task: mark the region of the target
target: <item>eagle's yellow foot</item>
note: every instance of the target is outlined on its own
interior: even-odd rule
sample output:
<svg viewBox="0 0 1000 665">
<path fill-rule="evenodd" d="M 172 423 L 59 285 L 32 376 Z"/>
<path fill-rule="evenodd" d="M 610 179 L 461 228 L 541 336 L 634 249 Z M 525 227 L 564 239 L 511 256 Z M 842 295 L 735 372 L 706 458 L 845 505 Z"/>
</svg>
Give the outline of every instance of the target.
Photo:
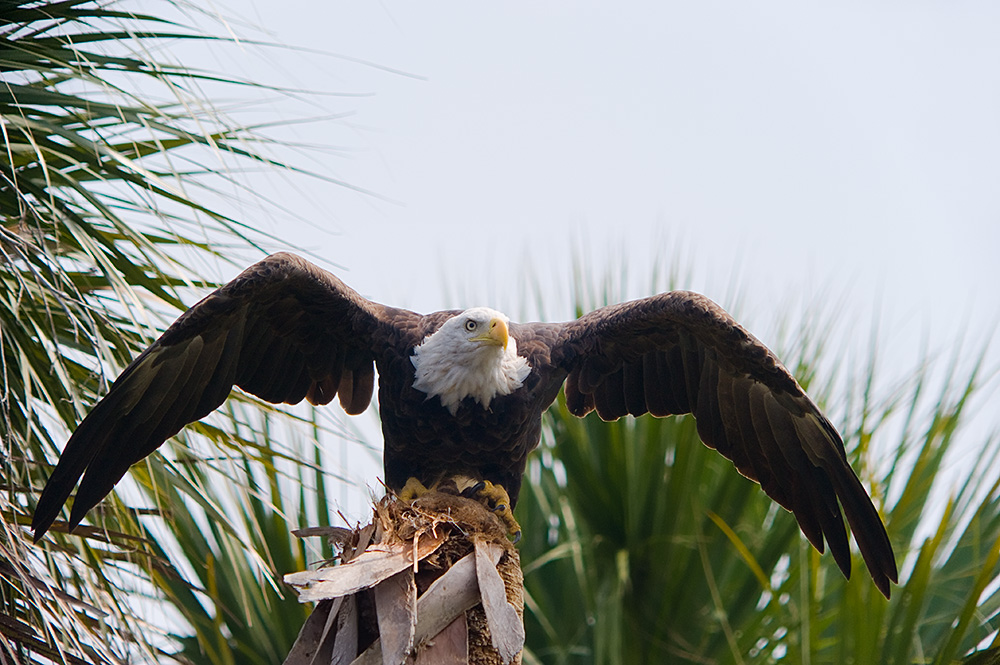
<svg viewBox="0 0 1000 665">
<path fill-rule="evenodd" d="M 410 477 L 406 482 L 402 489 L 398 493 L 399 499 L 403 501 L 412 501 L 430 491 L 428 488 L 415 477 Z"/>
<path fill-rule="evenodd" d="M 480 481 L 462 490 L 462 496 L 473 498 L 480 501 L 497 514 L 501 521 L 505 524 L 514 543 L 519 542 L 521 535 L 521 528 L 516 520 L 510 507 L 510 499 L 508 493 L 502 486 L 493 484 L 489 481 Z"/>
<path fill-rule="evenodd" d="M 398 493 L 399 500 L 412 501 L 431 491 L 437 491 L 473 499 L 482 503 L 497 515 L 507 528 L 508 533 L 512 538 L 513 542 L 517 543 L 521 536 L 521 529 L 512 512 L 508 493 L 502 486 L 493 484 L 489 481 L 481 481 L 465 475 L 454 475 L 443 478 L 429 488 L 415 477 L 410 477 Z"/>
</svg>

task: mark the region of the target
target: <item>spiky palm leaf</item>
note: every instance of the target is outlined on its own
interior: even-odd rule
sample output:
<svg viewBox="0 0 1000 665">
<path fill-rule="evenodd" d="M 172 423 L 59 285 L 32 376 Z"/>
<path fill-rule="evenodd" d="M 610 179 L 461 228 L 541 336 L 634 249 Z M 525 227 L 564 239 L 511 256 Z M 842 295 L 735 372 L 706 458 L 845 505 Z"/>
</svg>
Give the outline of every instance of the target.
<svg viewBox="0 0 1000 665">
<path fill-rule="evenodd" d="M 33 493 L 66 430 L 96 398 L 105 368 L 112 376 L 133 354 L 159 319 L 146 315 L 180 305 L 176 288 L 193 283 L 175 258 L 209 250 L 205 237 L 228 238 L 241 229 L 183 195 L 179 184 L 206 171 L 195 162 L 172 173 L 162 156 L 206 146 L 221 155 L 250 156 L 236 131 L 208 114 L 199 130 L 185 122 L 198 103 L 164 107 L 143 103 L 125 87 L 129 76 L 172 81 L 171 94 L 184 92 L 185 73 L 128 52 L 127 45 L 172 34 L 176 27 L 81 0 L 57 3 L 9 2 L 3 5 L 0 106 L 6 150 L 0 157 L 0 325 L 3 389 L 0 649 L 11 659 L 112 660 L 137 651 L 154 660 L 164 648 L 196 662 L 272 662 L 307 613 L 275 585 L 271 574 L 302 568 L 306 552 L 287 532 L 288 523 L 322 523 L 329 519 L 317 453 L 303 445 L 277 455 L 256 432 L 269 424 L 241 406 L 193 431 L 233 451 L 229 459 L 210 459 L 183 449 L 138 468 L 130 503 L 191 508 L 159 520 L 144 520 L 113 497 L 97 524 L 134 537 L 57 538 L 44 552 L 24 542 Z M 879 401 L 865 391 L 856 414 L 841 423 L 886 512 L 898 551 L 910 552 L 907 578 L 887 604 L 861 575 L 850 584 L 802 542 L 794 523 L 716 455 L 699 446 L 690 421 L 625 421 L 609 426 L 556 411 L 519 506 L 528 589 L 528 657 L 545 662 L 847 662 L 952 662 L 989 636 L 1000 599 L 995 589 L 999 515 L 992 441 L 983 446 L 982 465 L 954 494 L 929 535 L 918 529 L 938 502 L 933 493 L 974 385 L 973 376 L 924 410 L 925 382 Z M 872 472 L 867 444 L 894 412 L 912 406 L 899 460 L 883 473 Z M 141 595 L 177 609 L 170 616 L 195 631 L 177 643 L 171 626 L 145 624 L 130 608 Z M 301 484 L 301 492 L 289 492 L 285 477 Z"/>
<path fill-rule="evenodd" d="M 932 377 L 928 363 L 921 363 L 903 387 L 877 395 L 874 359 L 866 373 L 839 397 L 829 388 L 810 386 L 811 392 L 854 405 L 842 426 L 855 468 L 859 468 L 879 503 L 905 573 L 888 603 L 862 573 L 846 582 L 828 556 L 821 556 L 804 541 L 792 517 L 776 506 L 717 454 L 701 445 L 692 420 L 625 419 L 608 425 L 593 417 L 579 422 L 561 406 L 553 411 L 542 449 L 529 468 L 530 483 L 517 512 L 525 534 L 521 548 L 526 588 L 527 663 L 773 663 L 955 663 L 995 636 L 1000 598 L 995 582 L 1000 576 L 1000 476 L 996 464 L 1000 450 L 998 438 L 963 442 L 978 459 L 966 480 L 956 483 L 945 474 L 945 457 L 962 454 L 954 433 L 969 416 L 969 403 L 982 392 L 980 363 L 967 368 L 965 377 L 949 377 L 930 401 L 925 396 Z M 796 375 L 810 378 L 823 339 L 806 333 Z M 875 464 L 870 441 L 898 454 L 886 464 Z M 901 433 L 896 413 L 909 414 Z M 855 553 L 854 571 L 865 570 Z"/>
<path fill-rule="evenodd" d="M 275 594 L 266 548 L 251 556 L 248 545 L 268 538 L 283 573 L 301 551 L 275 516 L 290 500 L 271 503 L 269 492 L 252 493 L 256 476 L 302 475 L 314 462 L 296 451 L 277 455 L 256 436 L 244 447 L 238 434 L 250 419 L 256 432 L 262 425 L 255 406 L 238 406 L 198 432 L 239 452 L 230 462 L 210 461 L 187 451 L 151 461 L 132 489 L 131 500 L 164 496 L 175 506 L 189 500 L 219 518 L 214 531 L 204 535 L 185 512 L 171 523 L 178 534 L 146 533 L 137 513 L 114 496 L 80 537 L 54 535 L 38 547 L 29 543 L 26 530 L 35 498 L 68 432 L 103 391 L 104 376 L 116 374 L 182 302 L 180 287 L 203 286 L 184 265 L 217 255 L 211 240 L 251 247 L 241 225 L 187 195 L 189 189 L 229 183 L 224 164 L 264 159 L 253 151 L 255 137 L 228 122 L 190 89 L 200 80 L 226 81 L 149 58 L 161 43 L 205 37 L 175 24 L 100 1 L 5 1 L 0 9 L 0 130 L 0 379 L 3 389 L 0 432 L 0 661 L 111 662 L 138 656 L 153 660 L 174 650 L 192 626 L 193 655 L 211 654 L 213 662 L 231 662 L 240 649 L 266 663 L 274 659 L 273 644 L 290 644 L 295 634 L 272 630 L 270 647 L 245 637 L 266 623 L 274 629 L 281 594 Z M 205 493 L 196 488 L 213 466 L 235 475 L 235 482 Z M 222 508 L 235 494 L 252 497 L 250 513 L 232 515 Z M 283 611 L 291 626 L 301 622 L 305 612 L 293 602 Z M 164 613 L 164 594 L 178 609 L 167 622 L 148 619 Z M 325 502 L 309 511 L 327 520 Z"/>
</svg>

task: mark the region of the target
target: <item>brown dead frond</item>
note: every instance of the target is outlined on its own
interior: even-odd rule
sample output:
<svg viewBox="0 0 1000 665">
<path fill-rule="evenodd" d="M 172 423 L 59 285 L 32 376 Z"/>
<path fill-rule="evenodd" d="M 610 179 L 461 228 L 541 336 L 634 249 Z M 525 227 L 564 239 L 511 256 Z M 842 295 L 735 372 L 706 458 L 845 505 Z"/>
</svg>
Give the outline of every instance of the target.
<svg viewBox="0 0 1000 665">
<path fill-rule="evenodd" d="M 284 580 L 298 590 L 301 602 L 318 602 L 286 661 L 286 665 L 311 665 L 315 663 L 351 663 L 379 665 L 411 663 L 501 664 L 518 663 L 524 642 L 523 617 L 523 584 L 517 551 L 507 538 L 505 525 L 489 510 L 477 501 L 439 492 L 429 492 L 412 502 L 404 502 L 389 494 L 375 505 L 372 523 L 348 533 L 334 532 L 342 551 L 334 565 L 287 575 Z"/>
</svg>

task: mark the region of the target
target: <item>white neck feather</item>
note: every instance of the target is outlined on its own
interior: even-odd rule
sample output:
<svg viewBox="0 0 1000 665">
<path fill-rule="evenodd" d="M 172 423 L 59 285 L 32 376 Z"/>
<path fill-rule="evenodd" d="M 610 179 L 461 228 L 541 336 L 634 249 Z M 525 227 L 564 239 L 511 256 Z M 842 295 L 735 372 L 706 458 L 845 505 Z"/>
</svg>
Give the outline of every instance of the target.
<svg viewBox="0 0 1000 665">
<path fill-rule="evenodd" d="M 411 360 L 416 370 L 413 387 L 428 394 L 428 398 L 438 395 L 442 404 L 454 415 L 463 399 L 470 396 L 485 409 L 489 408 L 492 399 L 499 395 L 508 395 L 522 386 L 531 369 L 526 359 L 517 355 L 516 341 L 511 337 L 505 349 L 498 347 L 484 347 L 463 349 L 447 331 L 439 330 L 428 337 L 415 348 Z"/>
</svg>

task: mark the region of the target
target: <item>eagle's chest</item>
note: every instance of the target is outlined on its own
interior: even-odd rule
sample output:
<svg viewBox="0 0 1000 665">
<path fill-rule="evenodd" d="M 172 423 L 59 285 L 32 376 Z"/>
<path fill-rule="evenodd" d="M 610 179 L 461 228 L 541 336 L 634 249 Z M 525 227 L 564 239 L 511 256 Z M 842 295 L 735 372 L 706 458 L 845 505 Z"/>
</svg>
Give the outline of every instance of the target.
<svg viewBox="0 0 1000 665">
<path fill-rule="evenodd" d="M 507 395 L 497 395 L 486 408 L 470 397 L 463 400 L 454 411 L 442 405 L 439 397 L 431 397 L 412 386 L 412 373 L 391 374 L 384 370 L 380 373 L 379 401 L 385 445 L 385 462 L 386 482 L 391 487 L 400 487 L 411 476 L 428 483 L 441 474 L 460 473 L 475 475 L 506 484 L 519 483 L 528 453 L 538 444 L 541 426 L 541 413 L 548 404 L 538 392 L 539 378 L 534 373 L 526 378 L 522 387 Z"/>
<path fill-rule="evenodd" d="M 471 397 L 463 399 L 454 411 L 443 406 L 438 396 L 430 397 L 416 390 L 405 391 L 389 414 L 383 414 L 383 419 L 393 426 L 393 434 L 411 440 L 424 446 L 437 447 L 461 446 L 486 452 L 495 449 L 509 454 L 519 441 L 536 429 L 535 424 L 540 422 L 541 412 L 536 395 L 526 386 L 508 395 L 496 396 L 487 408 Z M 385 406 L 385 396 L 380 392 L 380 402 Z"/>
</svg>

